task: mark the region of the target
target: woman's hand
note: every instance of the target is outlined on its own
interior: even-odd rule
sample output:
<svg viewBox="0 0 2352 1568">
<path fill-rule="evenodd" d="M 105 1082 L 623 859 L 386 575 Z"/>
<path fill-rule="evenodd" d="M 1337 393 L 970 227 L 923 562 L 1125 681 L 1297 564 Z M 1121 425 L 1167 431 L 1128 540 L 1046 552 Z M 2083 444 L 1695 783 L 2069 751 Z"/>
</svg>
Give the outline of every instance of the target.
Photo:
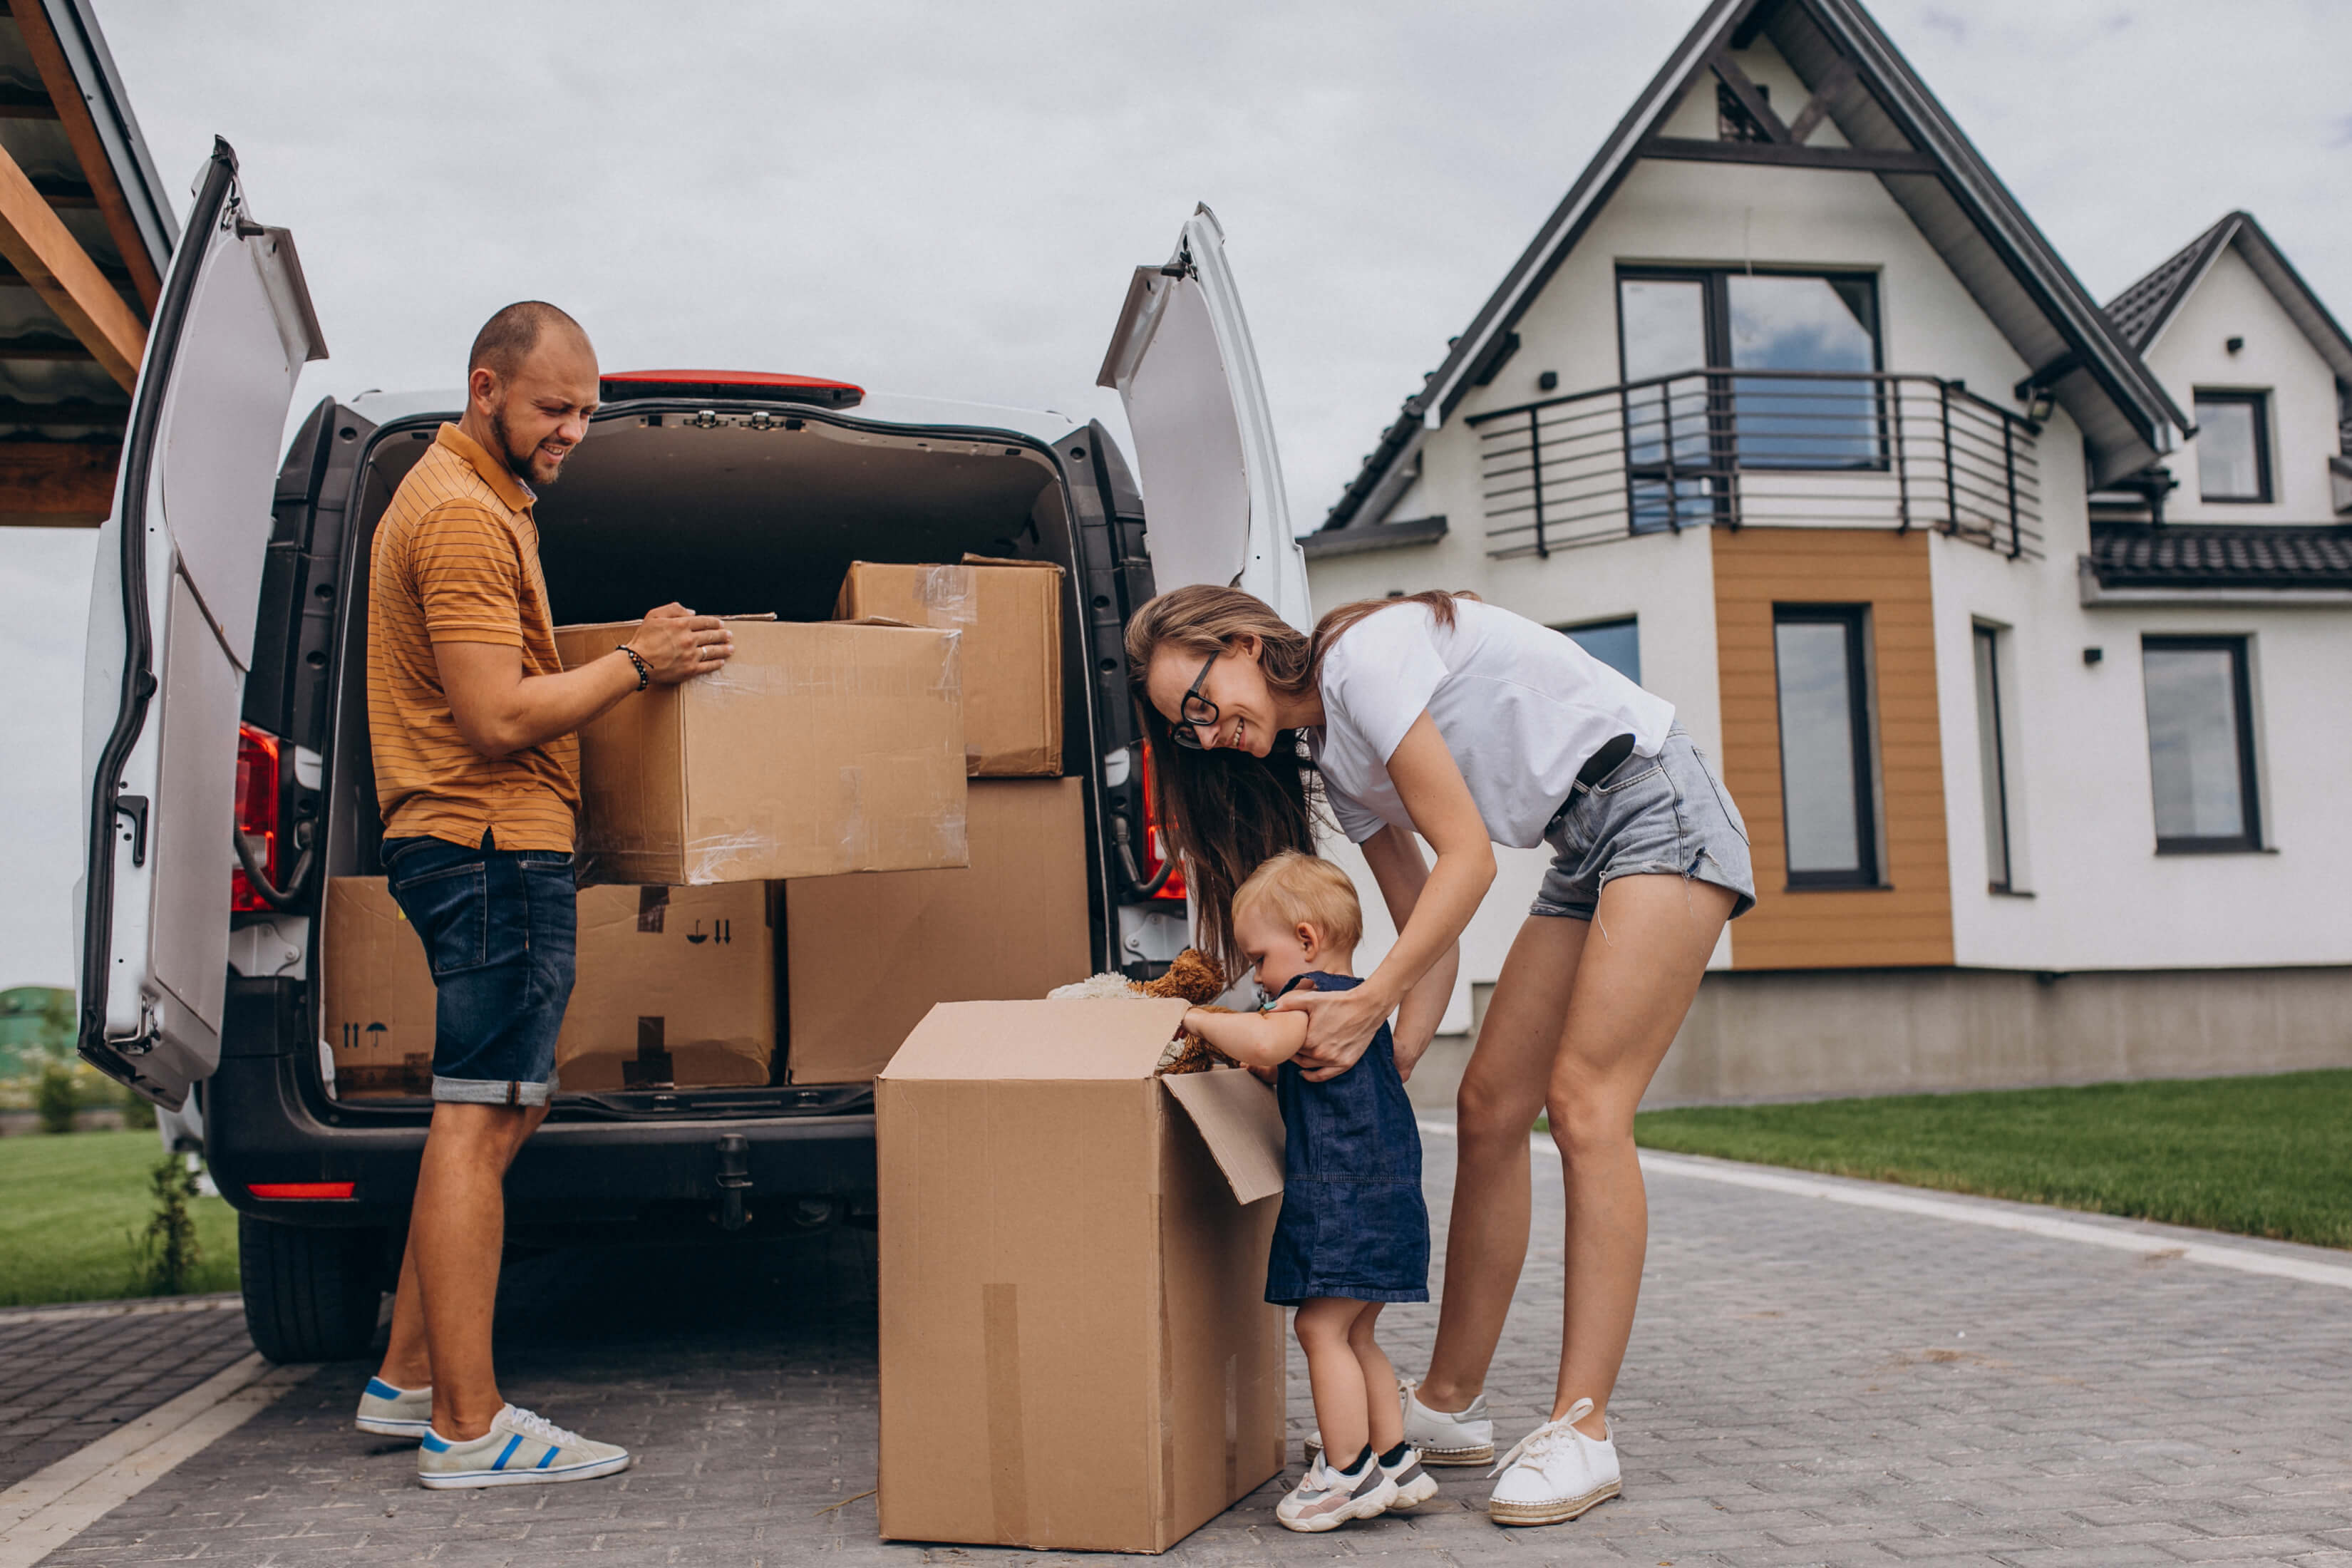
<svg viewBox="0 0 2352 1568">
<path fill-rule="evenodd" d="M 1292 992 L 1276 1003 L 1276 1011 L 1303 1011 L 1308 1015 L 1307 1041 L 1295 1058 L 1307 1081 L 1325 1081 L 1353 1068 L 1394 1008 L 1396 1002 L 1370 981 L 1348 991 L 1328 993 Z"/>
</svg>

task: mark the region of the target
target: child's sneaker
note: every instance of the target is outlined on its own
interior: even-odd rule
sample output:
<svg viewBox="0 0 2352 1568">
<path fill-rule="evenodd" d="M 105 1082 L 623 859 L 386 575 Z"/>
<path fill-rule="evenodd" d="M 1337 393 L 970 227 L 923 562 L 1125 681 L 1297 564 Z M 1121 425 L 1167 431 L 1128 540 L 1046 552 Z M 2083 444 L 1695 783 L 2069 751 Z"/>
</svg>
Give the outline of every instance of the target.
<svg viewBox="0 0 2352 1568">
<path fill-rule="evenodd" d="M 1380 1468 L 1396 1488 L 1396 1495 L 1389 1506 L 1391 1510 L 1413 1508 L 1433 1499 L 1438 1492 L 1438 1483 L 1425 1470 L 1420 1452 L 1408 1443 L 1401 1445 L 1402 1452 L 1393 1466 L 1383 1458 L 1378 1461 Z"/>
<path fill-rule="evenodd" d="M 1311 1464 L 1298 1486 L 1276 1506 L 1277 1521 L 1290 1530 L 1305 1532 L 1324 1532 L 1351 1520 L 1374 1518 L 1385 1511 L 1397 1497 L 1397 1486 L 1375 1457 L 1368 1454 L 1361 1461 L 1361 1468 L 1352 1473 L 1334 1469 L 1322 1458 Z"/>
<path fill-rule="evenodd" d="M 421 1438 L 430 1428 L 432 1401 L 430 1385 L 418 1389 L 401 1389 L 372 1376 L 363 1389 L 354 1424 L 359 1431 L 383 1436 Z"/>
<path fill-rule="evenodd" d="M 1415 1382 L 1399 1379 L 1404 1440 L 1419 1452 L 1423 1463 L 1434 1467 L 1489 1465 L 1494 1461 L 1493 1426 L 1483 1393 L 1460 1413 L 1434 1411 L 1418 1400 Z M 1305 1443 L 1306 1457 L 1310 1463 L 1323 1447 L 1318 1429 L 1309 1434 Z"/>
<path fill-rule="evenodd" d="M 1621 1471 L 1612 1435 L 1597 1440 L 1585 1436 L 1572 1425 L 1592 1412 L 1592 1401 L 1580 1399 L 1559 1419 L 1544 1424 L 1524 1437 L 1495 1469 L 1501 1478 L 1489 1500 L 1490 1519 L 1502 1525 L 1546 1525 L 1569 1521 L 1621 1491 Z"/>
<path fill-rule="evenodd" d="M 501 1407 L 486 1436 L 467 1442 L 452 1442 L 429 1429 L 424 1434 L 418 1459 L 419 1481 L 427 1489 L 455 1489 L 580 1480 L 616 1473 L 633 1465 L 633 1456 L 622 1447 L 592 1442 L 510 1404 Z"/>
</svg>

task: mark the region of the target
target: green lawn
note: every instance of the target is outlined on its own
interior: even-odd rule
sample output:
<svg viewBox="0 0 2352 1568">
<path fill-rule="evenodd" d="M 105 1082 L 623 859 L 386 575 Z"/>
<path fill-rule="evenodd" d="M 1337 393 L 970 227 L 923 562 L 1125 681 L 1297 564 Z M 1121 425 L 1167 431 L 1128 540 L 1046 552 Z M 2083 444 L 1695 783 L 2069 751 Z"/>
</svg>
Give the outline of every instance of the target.
<svg viewBox="0 0 2352 1568">
<path fill-rule="evenodd" d="M 1636 1139 L 1643 1147 L 1780 1165 L 2339 1247 L 2352 1247 L 2352 1069 L 2266 1076 L 1653 1111 L 1637 1116 Z"/>
<path fill-rule="evenodd" d="M 152 1130 L 15 1136 L 0 1140 L 0 1306 L 110 1299 L 142 1293 L 135 1238 L 143 1234 L 153 1209 L 148 1176 L 162 1154 Z M 235 1215 L 222 1199 L 205 1196 L 193 1202 L 202 1258 L 192 1289 L 198 1293 L 234 1289 L 237 1281 Z"/>
</svg>

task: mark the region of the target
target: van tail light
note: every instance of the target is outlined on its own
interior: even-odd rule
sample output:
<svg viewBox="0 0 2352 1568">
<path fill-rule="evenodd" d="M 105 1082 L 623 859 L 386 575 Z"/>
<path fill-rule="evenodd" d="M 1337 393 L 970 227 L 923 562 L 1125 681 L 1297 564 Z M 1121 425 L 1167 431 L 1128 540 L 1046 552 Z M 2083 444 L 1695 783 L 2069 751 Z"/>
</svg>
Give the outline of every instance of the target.
<svg viewBox="0 0 2352 1568">
<path fill-rule="evenodd" d="M 235 805 L 235 830 L 243 837 L 254 861 L 272 883 L 279 882 L 284 873 L 280 862 L 281 830 L 280 741 L 249 725 L 240 725 Z M 253 886 L 242 868 L 232 868 L 231 911 L 267 911 L 272 908 Z"/>
<path fill-rule="evenodd" d="M 254 1183 L 247 1185 L 247 1192 L 257 1199 L 281 1201 L 351 1201 L 354 1198 L 355 1183 L 351 1181 L 330 1182 Z"/>
<path fill-rule="evenodd" d="M 1142 787 L 1145 823 L 1142 861 L 1143 880 L 1148 885 L 1159 876 L 1169 859 L 1168 847 L 1160 820 L 1156 793 L 1156 782 L 1150 745 L 1147 742 L 1141 745 Z M 1188 895 L 1181 866 L 1170 868 L 1165 879 L 1151 896 L 1155 900 L 1184 901 Z"/>
</svg>

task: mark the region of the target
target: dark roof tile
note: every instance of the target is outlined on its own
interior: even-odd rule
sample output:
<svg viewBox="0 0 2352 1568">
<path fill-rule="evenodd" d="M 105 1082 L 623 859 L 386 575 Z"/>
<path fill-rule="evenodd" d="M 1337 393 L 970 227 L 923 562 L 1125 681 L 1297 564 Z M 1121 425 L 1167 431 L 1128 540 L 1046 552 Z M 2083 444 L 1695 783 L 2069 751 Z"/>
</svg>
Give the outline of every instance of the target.
<svg viewBox="0 0 2352 1568">
<path fill-rule="evenodd" d="M 2091 564 L 2102 588 L 2147 588 L 2352 589 L 2352 525 L 2225 525 L 2168 524 L 2094 527 Z"/>
</svg>

